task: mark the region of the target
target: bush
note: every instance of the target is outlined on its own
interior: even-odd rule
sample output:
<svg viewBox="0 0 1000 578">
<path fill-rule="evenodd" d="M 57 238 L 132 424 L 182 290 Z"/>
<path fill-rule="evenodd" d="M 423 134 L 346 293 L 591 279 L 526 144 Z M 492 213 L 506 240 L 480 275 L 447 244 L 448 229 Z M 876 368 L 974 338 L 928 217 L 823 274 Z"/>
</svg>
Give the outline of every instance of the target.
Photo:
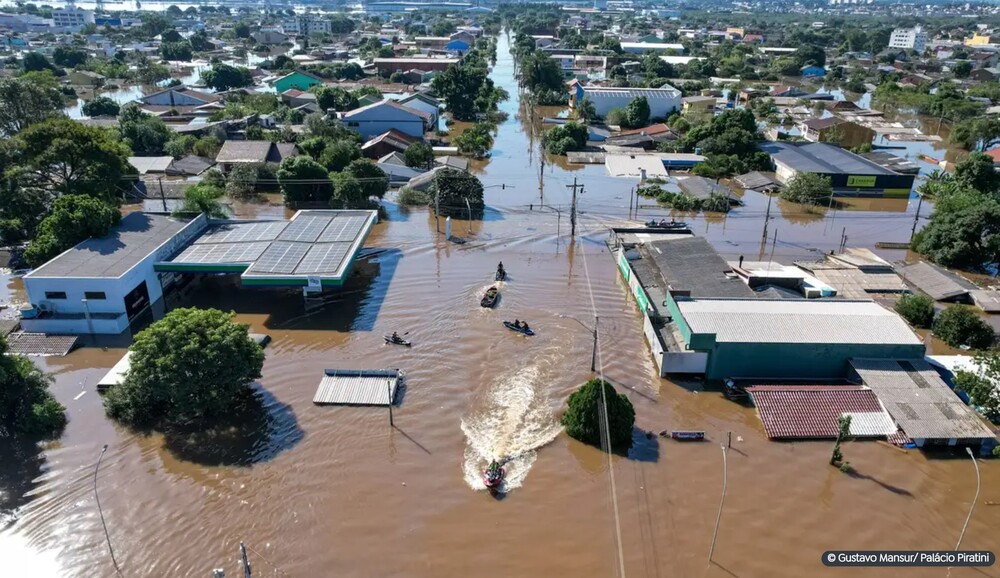
<svg viewBox="0 0 1000 578">
<path fill-rule="evenodd" d="M 132 426 L 157 426 L 169 424 L 192 424 L 207 426 L 215 418 L 227 415 L 236 401 L 242 399 L 250 389 L 252 381 L 260 377 L 264 356 L 261 347 L 249 337 L 247 325 L 234 323 L 232 314 L 213 309 L 180 308 L 174 310 L 136 335 L 131 351 L 130 366 L 123 382 L 109 390 L 104 400 L 106 412 L 111 418 Z"/>
<path fill-rule="evenodd" d="M 429 195 L 421 191 L 407 187 L 403 187 L 399 192 L 396 199 L 398 204 L 402 206 L 428 206 L 431 200 Z"/>
<path fill-rule="evenodd" d="M 728 195 L 724 193 L 712 193 L 709 198 L 701 203 L 701 209 L 704 211 L 722 213 L 728 213 L 731 208 L 730 200 Z"/>
<path fill-rule="evenodd" d="M 701 201 L 697 198 L 691 195 L 684 193 L 675 194 L 670 203 L 673 208 L 680 211 L 697 211 L 701 209 Z"/>
<path fill-rule="evenodd" d="M 953 348 L 965 345 L 975 349 L 984 349 L 990 347 L 994 340 L 994 333 L 989 324 L 979 317 L 971 307 L 962 305 L 957 305 L 948 308 L 941 312 L 933 323 L 933 334 Z"/>
<path fill-rule="evenodd" d="M 243 200 L 248 200 L 256 198 L 257 194 L 258 167 L 253 165 L 237 164 L 231 168 L 228 177 L 225 187 L 226 194 L 234 199 Z"/>
<path fill-rule="evenodd" d="M 934 301 L 929 297 L 924 295 L 908 294 L 900 297 L 896 303 L 894 309 L 901 316 L 912 326 L 920 328 L 927 328 L 931 326 L 934 316 Z"/>
<path fill-rule="evenodd" d="M 625 112 L 623 109 L 612 109 L 606 114 L 605 119 L 606 124 L 610 125 L 614 125 L 621 126 L 627 122 Z"/>
<path fill-rule="evenodd" d="M 48 388 L 52 379 L 25 357 L 8 354 L 6 341 L 0 337 L 0 439 L 19 434 L 50 437 L 57 435 L 64 427 L 67 422 L 65 415 L 65 408 L 54 399 Z"/>
<path fill-rule="evenodd" d="M 598 447 L 603 447 L 601 436 L 604 398 L 607 403 L 607 419 L 609 427 L 609 437 L 612 451 L 626 451 L 631 448 L 635 415 L 634 409 L 629 399 L 623 394 L 618 394 L 612 385 L 606 381 L 598 379 L 592 379 L 568 397 L 568 408 L 561 420 L 566 429 L 567 434 L 580 441 Z"/>
<path fill-rule="evenodd" d="M 558 126 L 548 131 L 543 137 L 543 143 L 547 152 L 557 155 L 565 155 L 566 152 L 582 150 L 586 145 L 588 134 L 587 126 L 574 122 L 570 122 L 564 125 Z"/>
<path fill-rule="evenodd" d="M 98 96 L 87 101 L 83 104 L 82 109 L 83 114 L 89 117 L 106 116 L 117 116 L 120 111 L 120 106 L 117 102 L 106 96 Z"/>
<path fill-rule="evenodd" d="M 407 147 L 403 153 L 406 165 L 412 168 L 426 169 L 430 166 L 434 159 L 434 154 L 433 149 L 429 144 L 422 142 L 418 142 Z"/>
</svg>

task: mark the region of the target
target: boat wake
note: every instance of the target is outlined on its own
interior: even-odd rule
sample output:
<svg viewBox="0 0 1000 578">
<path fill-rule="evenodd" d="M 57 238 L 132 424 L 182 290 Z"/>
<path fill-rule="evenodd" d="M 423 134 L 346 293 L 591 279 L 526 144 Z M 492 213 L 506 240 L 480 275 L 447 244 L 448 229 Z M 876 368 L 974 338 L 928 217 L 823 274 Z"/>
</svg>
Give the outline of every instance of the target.
<svg viewBox="0 0 1000 578">
<path fill-rule="evenodd" d="M 466 439 L 463 467 L 463 473 L 466 483 L 475 490 L 485 490 L 481 475 L 492 459 L 508 458 L 505 468 L 506 476 L 500 491 L 506 492 L 521 486 L 537 456 L 537 450 L 551 442 L 562 429 L 541 393 L 538 367 L 529 367 L 490 383 L 478 408 L 462 420 L 461 427 Z"/>
</svg>

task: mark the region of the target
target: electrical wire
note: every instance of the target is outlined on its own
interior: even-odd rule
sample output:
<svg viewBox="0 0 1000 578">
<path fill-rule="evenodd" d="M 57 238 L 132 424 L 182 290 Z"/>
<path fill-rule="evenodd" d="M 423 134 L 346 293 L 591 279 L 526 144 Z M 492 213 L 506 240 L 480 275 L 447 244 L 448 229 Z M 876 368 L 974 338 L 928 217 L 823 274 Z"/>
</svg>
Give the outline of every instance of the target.
<svg viewBox="0 0 1000 578">
<path fill-rule="evenodd" d="M 93 475 L 93 488 L 96 501 L 106 540 L 116 572 L 120 577 L 123 576 L 116 559 L 112 544 L 100 501 L 97 482 L 99 469 L 104 455 L 109 447 L 106 443 L 102 449 L 96 464 Z"/>
</svg>

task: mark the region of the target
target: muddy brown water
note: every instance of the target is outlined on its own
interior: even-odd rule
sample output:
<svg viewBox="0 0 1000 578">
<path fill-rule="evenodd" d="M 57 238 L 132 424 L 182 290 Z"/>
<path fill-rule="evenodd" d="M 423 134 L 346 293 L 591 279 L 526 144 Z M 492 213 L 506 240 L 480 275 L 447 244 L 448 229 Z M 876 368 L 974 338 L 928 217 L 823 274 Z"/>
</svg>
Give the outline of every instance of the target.
<svg viewBox="0 0 1000 578">
<path fill-rule="evenodd" d="M 691 384 L 659 380 L 642 335 L 641 322 L 603 242 L 606 226 L 626 217 L 631 181 L 607 177 L 602 166 L 565 171 L 556 163 L 545 164 L 544 201 L 562 210 L 574 175 L 585 183 L 579 238 L 571 242 L 565 213 L 558 234 L 554 210 L 529 210 L 538 197 L 537 150 L 514 102 L 505 104 L 512 117 L 501 126 L 494 157 L 478 168 L 486 185 L 514 185 L 486 189 L 490 209 L 481 223 L 454 222 L 454 231 L 467 241 L 458 245 L 434 236 L 435 220 L 424 210 L 403 211 L 394 206 L 371 235 L 356 277 L 322 307 L 308 312 L 295 292 L 242 290 L 226 277 L 205 278 L 180 299 L 185 304 L 233 309 L 252 330 L 272 336 L 260 382 L 267 417 L 224 439 L 205 441 L 131 433 L 106 419 L 93 385 L 122 355 L 125 349 L 91 347 L 39 363 L 55 375 L 54 391 L 71 418 L 64 435 L 39 452 L 30 447 L 0 448 L 0 504 L 8 525 L 0 535 L 0 576 L 115 577 L 93 493 L 93 467 L 103 444 L 109 444 L 98 479 L 103 511 L 124 577 L 207 576 L 218 566 L 238 576 L 237 545 L 243 539 L 252 549 L 255 576 L 467 576 L 486 572 L 506 576 L 613 576 L 619 573 L 619 534 L 626 576 L 721 577 L 896 576 L 899 569 L 830 570 L 820 564 L 825 549 L 951 549 L 954 545 L 975 491 L 975 476 L 969 459 L 944 459 L 873 443 L 847 443 L 843 452 L 858 473 L 850 477 L 826 465 L 832 444 L 767 442 L 755 412 Z M 703 429 L 710 441 L 686 444 L 640 435 L 630 457 L 612 457 L 613 493 L 607 456 L 560 433 L 556 422 L 568 395 L 590 376 L 590 321 L 600 315 L 600 364 L 606 376 L 625 386 L 642 430 Z M 806 258 L 836 247 L 845 225 L 853 246 L 908 237 L 913 208 L 875 204 L 812 219 L 778 204 L 771 227 L 780 230 L 774 258 Z M 403 368 L 407 386 L 390 429 L 385 408 L 316 407 L 310 402 L 324 368 Z M 759 252 L 765 198 L 749 194 L 747 206 L 722 219 L 690 219 L 727 256 Z M 982 461 L 983 492 L 962 547 L 996 548 L 1000 509 L 984 503 L 1000 500 L 1000 468 Z M 514 454 L 512 487 L 503 500 L 492 499 L 477 483 L 476 472 L 490 455 Z M 728 489 L 713 566 L 706 562 L 722 485 L 721 444 L 732 431 Z M 511 274 L 495 311 L 477 306 L 499 259 Z M 505 38 L 493 76 L 515 95 Z M 501 319 L 527 319 L 539 335 L 528 339 L 502 328 Z M 408 330 L 411 349 L 384 346 L 380 334 Z M 954 569 L 952 576 L 1000 576 L 999 569 Z M 904 570 L 906 576 L 943 576 L 944 568 Z M 281 214 L 281 207 L 257 206 L 253 215 Z"/>
</svg>

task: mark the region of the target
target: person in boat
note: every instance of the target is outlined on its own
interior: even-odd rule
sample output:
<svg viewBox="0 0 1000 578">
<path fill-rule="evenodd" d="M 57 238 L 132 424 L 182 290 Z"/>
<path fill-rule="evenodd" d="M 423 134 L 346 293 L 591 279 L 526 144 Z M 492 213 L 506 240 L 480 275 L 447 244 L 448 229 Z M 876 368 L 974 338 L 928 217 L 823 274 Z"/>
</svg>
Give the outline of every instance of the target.
<svg viewBox="0 0 1000 578">
<path fill-rule="evenodd" d="M 513 326 L 518 329 L 519 329 L 522 327 L 521 322 L 517 319 L 514 320 Z"/>
<path fill-rule="evenodd" d="M 659 223 L 659 226 L 662 227 L 666 227 L 667 225 L 667 223 L 665 219 L 661 219 Z"/>
<path fill-rule="evenodd" d="M 401 338 L 395 330 L 392 334 L 391 339 L 393 342 L 397 343 L 401 342 Z"/>
<path fill-rule="evenodd" d="M 530 327 L 528 325 L 526 321 L 524 322 L 522 322 L 521 327 L 522 330 L 526 331 L 530 331 Z"/>
<path fill-rule="evenodd" d="M 497 272 L 497 273 L 500 277 L 504 277 L 506 274 L 502 261 L 498 263 Z"/>
<path fill-rule="evenodd" d="M 500 462 L 495 459 L 493 459 L 490 464 L 488 470 L 488 476 L 493 478 L 498 477 L 501 466 Z"/>
</svg>

